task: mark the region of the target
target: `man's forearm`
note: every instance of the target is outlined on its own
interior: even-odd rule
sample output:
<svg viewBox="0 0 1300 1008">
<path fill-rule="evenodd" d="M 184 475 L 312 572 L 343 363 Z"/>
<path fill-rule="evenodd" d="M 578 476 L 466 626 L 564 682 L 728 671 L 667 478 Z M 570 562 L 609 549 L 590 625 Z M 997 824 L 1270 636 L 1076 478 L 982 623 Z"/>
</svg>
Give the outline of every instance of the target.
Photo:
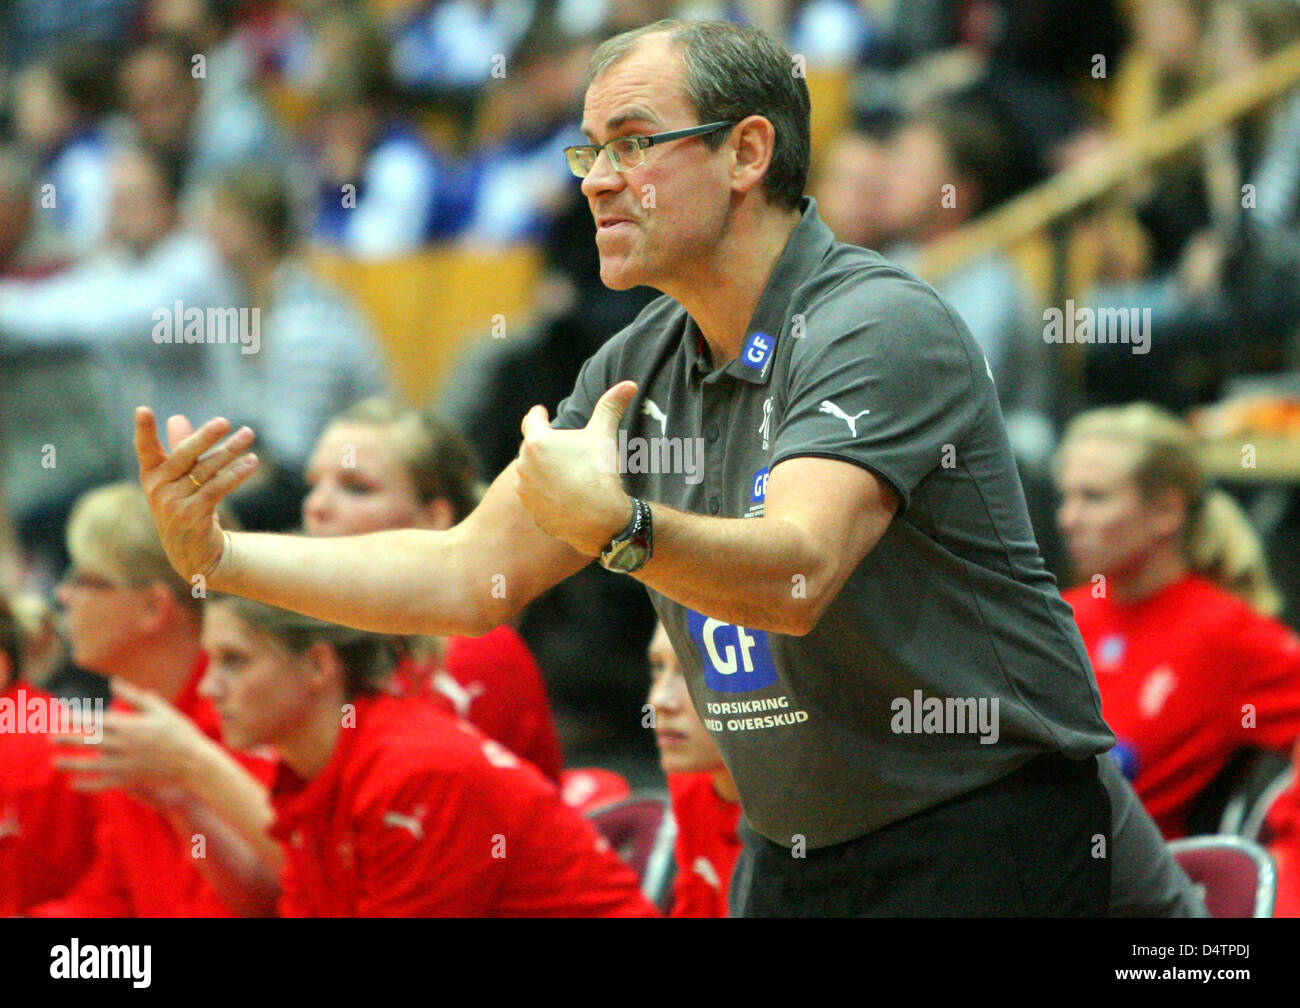
<svg viewBox="0 0 1300 1008">
<path fill-rule="evenodd" d="M 682 512 L 657 503 L 653 504 L 654 552 L 652 559 L 634 576 L 649 587 L 707 616 L 749 628 L 788 634 L 805 634 L 816 621 L 825 592 L 838 589 L 835 571 L 819 558 L 815 542 L 793 523 L 769 518 L 747 519 L 721 519 Z"/>
<path fill-rule="evenodd" d="M 227 553 L 210 578 L 211 589 L 236 594 L 328 621 L 372 632 L 395 634 L 478 635 L 500 621 L 492 606 L 494 585 L 490 572 L 477 577 L 458 547 L 458 533 L 405 529 L 338 538 L 310 538 L 259 533 L 229 533 Z"/>
</svg>

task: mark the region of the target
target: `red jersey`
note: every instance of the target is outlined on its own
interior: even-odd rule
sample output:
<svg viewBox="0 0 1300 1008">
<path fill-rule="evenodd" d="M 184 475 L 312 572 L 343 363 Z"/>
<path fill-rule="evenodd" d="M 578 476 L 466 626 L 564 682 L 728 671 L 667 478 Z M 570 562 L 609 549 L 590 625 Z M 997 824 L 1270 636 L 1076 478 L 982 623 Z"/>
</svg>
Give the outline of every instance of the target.
<svg viewBox="0 0 1300 1008">
<path fill-rule="evenodd" d="M 1283 624 L 1258 614 L 1244 602 L 1199 576 L 1187 576 L 1138 603 L 1122 603 L 1110 598 L 1094 598 L 1090 585 L 1066 593 L 1095 669 L 1105 719 L 1118 740 L 1113 754 L 1167 840 L 1183 835 L 1189 805 L 1222 770 L 1239 747 L 1256 746 L 1288 753 L 1300 732 L 1300 640 Z"/>
<path fill-rule="evenodd" d="M 636 877 L 609 849 L 591 825 L 562 803 L 557 791 L 535 769 L 465 723 L 420 698 L 377 695 L 355 699 L 355 726 L 343 728 L 325 769 L 306 782 L 281 762 L 271 796 L 278 816 L 271 832 L 284 848 L 286 860 L 280 905 L 281 916 L 315 917 L 540 916 L 657 916 L 641 893 Z"/>
<path fill-rule="evenodd" d="M 72 727 L 58 714 L 57 701 L 48 693 L 27 683 L 13 683 L 0 694 L 0 704 L 7 708 L 0 716 L 0 918 L 26 914 L 31 906 L 60 897 L 83 875 L 93 860 L 94 802 L 90 795 L 72 790 L 67 776 L 54 769 L 52 733 Z"/>
<path fill-rule="evenodd" d="M 396 678 L 403 694 L 432 696 L 437 702 L 539 769 L 549 779 L 558 785 L 562 766 L 561 750 L 541 671 L 520 635 L 511 627 L 501 626 L 478 638 L 448 637 L 442 667 L 420 665 L 408 660 L 399 665 Z"/>
<path fill-rule="evenodd" d="M 164 814 L 120 790 L 101 792 L 97 797 L 96 857 L 89 871 L 65 898 L 35 908 L 32 916 L 93 918 L 224 917 L 232 916 L 194 862 L 205 852 L 203 837 L 178 836 Z M 197 692 L 208 660 L 202 655 L 174 706 L 208 736 L 220 742 L 219 718 L 211 703 Z M 273 765 L 266 759 L 234 753 L 243 766 L 264 782 L 269 782 Z M 110 709 L 131 710 L 130 705 L 115 700 Z"/>
<path fill-rule="evenodd" d="M 717 795 L 710 772 L 669 774 L 667 778 L 673 813 L 677 827 L 674 856 L 677 864 L 670 915 L 675 918 L 711 918 L 727 916 L 730 880 L 741 849 L 737 828 L 740 812 L 740 804 L 727 801 Z"/>
<path fill-rule="evenodd" d="M 560 788 L 563 801 L 585 816 L 601 808 L 629 798 L 631 794 L 631 787 L 623 776 L 614 771 L 599 767 L 568 768 L 562 772 Z"/>
</svg>

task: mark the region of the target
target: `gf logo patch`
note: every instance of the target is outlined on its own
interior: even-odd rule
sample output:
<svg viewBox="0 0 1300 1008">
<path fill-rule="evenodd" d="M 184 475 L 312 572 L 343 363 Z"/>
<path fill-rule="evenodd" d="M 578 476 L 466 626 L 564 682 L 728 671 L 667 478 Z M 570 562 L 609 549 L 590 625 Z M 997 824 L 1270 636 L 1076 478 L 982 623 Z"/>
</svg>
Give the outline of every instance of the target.
<svg viewBox="0 0 1300 1008">
<path fill-rule="evenodd" d="M 687 614 L 688 630 L 701 658 L 707 686 L 714 691 L 726 693 L 741 693 L 759 690 L 775 684 L 778 679 L 766 632 L 729 624 L 688 609 Z"/>
</svg>

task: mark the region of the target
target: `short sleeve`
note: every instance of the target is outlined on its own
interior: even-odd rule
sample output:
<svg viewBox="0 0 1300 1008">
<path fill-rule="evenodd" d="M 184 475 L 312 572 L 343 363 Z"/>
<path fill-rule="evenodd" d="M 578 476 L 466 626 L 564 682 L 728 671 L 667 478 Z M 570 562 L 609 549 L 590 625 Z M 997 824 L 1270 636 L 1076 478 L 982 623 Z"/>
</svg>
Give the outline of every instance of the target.
<svg viewBox="0 0 1300 1008">
<path fill-rule="evenodd" d="M 1271 749 L 1288 755 L 1300 732 L 1300 639 L 1286 626 L 1272 619 L 1251 613 L 1237 632 L 1232 654 L 1238 666 L 1238 681 L 1242 683 L 1238 709 L 1228 713 L 1240 723 L 1243 743 Z"/>
<path fill-rule="evenodd" d="M 772 466 L 792 457 L 809 456 L 843 459 L 873 471 L 892 485 L 905 509 L 918 485 L 952 453 L 953 458 L 974 422 L 982 395 L 992 394 L 992 382 L 982 363 L 974 374 L 978 353 L 968 332 L 930 288 L 904 275 L 872 276 L 869 283 L 861 272 L 846 279 L 809 311 L 805 329 L 791 353 L 784 408 L 773 446 Z M 988 380 L 989 389 L 978 389 L 976 380 Z"/>
</svg>

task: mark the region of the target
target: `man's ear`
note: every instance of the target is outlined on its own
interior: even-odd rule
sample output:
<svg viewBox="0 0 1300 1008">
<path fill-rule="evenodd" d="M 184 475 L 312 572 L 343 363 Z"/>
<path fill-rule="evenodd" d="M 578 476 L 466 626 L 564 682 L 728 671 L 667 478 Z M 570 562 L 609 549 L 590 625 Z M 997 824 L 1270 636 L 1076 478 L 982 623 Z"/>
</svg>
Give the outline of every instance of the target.
<svg viewBox="0 0 1300 1008">
<path fill-rule="evenodd" d="M 774 152 L 775 140 L 775 128 L 766 117 L 752 114 L 733 127 L 732 154 L 730 170 L 732 190 L 739 193 L 747 193 L 760 183 L 767 173 Z"/>
<path fill-rule="evenodd" d="M 336 685 L 342 686 L 344 679 L 344 669 L 337 652 L 332 646 L 322 641 L 317 641 L 308 647 L 303 654 L 308 687 L 314 692 L 331 689 Z"/>
<path fill-rule="evenodd" d="M 141 616 L 144 631 L 151 634 L 160 632 L 175 618 L 180 604 L 172 590 L 161 581 L 148 584 L 143 593 Z"/>
<path fill-rule="evenodd" d="M 1158 493 L 1148 501 L 1147 508 L 1149 518 L 1156 532 L 1163 536 L 1177 535 L 1185 526 L 1188 518 L 1187 496 L 1180 490 L 1169 488 Z"/>
</svg>

